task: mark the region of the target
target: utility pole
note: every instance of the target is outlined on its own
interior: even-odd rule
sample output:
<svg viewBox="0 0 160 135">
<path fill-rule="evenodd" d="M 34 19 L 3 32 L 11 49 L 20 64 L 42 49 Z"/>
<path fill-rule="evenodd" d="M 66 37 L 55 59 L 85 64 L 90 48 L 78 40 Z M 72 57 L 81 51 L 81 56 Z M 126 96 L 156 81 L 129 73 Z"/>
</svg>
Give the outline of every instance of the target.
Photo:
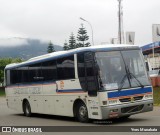
<svg viewBox="0 0 160 135">
<path fill-rule="evenodd" d="M 118 8 L 119 12 L 118 10 L 118 25 L 119 23 L 118 28 L 119 26 L 118 31 L 118 38 L 119 44 L 125 43 L 124 42 L 124 37 L 123 24 L 123 15 L 122 4 L 122 0 L 118 0 L 119 3 Z"/>
</svg>

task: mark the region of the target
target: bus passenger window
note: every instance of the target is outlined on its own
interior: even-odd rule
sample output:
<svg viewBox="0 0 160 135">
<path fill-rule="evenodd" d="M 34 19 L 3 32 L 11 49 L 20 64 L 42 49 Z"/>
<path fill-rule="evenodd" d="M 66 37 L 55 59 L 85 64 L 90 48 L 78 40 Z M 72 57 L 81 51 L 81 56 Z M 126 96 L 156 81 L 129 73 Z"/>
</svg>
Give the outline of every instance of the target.
<svg viewBox="0 0 160 135">
<path fill-rule="evenodd" d="M 50 60 L 52 61 L 43 62 L 42 65 L 41 70 L 42 68 L 42 76 L 44 81 L 56 80 L 57 78 L 57 73 L 56 60 Z"/>
<path fill-rule="evenodd" d="M 57 62 L 57 74 L 59 75 L 57 75 L 59 80 L 72 79 L 76 78 L 75 77 L 74 62 L 74 56 L 72 56 L 74 55 L 70 56 L 58 59 Z"/>
<path fill-rule="evenodd" d="M 85 74 L 85 70 L 84 57 L 84 53 L 78 53 L 77 56 L 77 60 L 78 72 L 78 76 L 80 83 L 81 86 L 84 91 L 86 91 L 86 85 Z"/>
<path fill-rule="evenodd" d="M 17 72 L 17 70 L 15 69 L 11 70 L 10 71 L 10 84 L 15 84 L 19 82 L 18 79 L 19 81 L 18 77 L 19 79 Z"/>
<path fill-rule="evenodd" d="M 42 77 L 41 68 L 41 63 L 36 64 L 30 65 L 28 71 L 29 69 L 29 82 L 37 82 L 42 81 Z"/>
</svg>

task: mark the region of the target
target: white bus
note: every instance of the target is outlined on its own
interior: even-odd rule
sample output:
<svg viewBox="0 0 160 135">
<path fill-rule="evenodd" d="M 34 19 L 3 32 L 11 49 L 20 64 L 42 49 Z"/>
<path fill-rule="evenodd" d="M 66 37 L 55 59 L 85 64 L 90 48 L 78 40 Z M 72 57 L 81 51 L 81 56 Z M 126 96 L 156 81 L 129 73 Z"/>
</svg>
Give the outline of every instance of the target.
<svg viewBox="0 0 160 135">
<path fill-rule="evenodd" d="M 153 110 L 153 96 L 152 87 L 145 66 L 143 56 L 139 47 L 131 45 L 100 45 L 96 46 L 80 48 L 68 51 L 64 51 L 56 52 L 29 59 L 29 60 L 21 63 L 8 65 L 5 67 L 6 93 L 7 103 L 8 107 L 24 113 L 27 116 L 31 116 L 32 113 L 36 113 L 56 115 L 64 116 L 75 117 L 81 122 L 88 122 L 89 119 L 100 119 L 98 120 L 114 118 L 126 118 L 134 114 L 141 113 Z"/>
</svg>

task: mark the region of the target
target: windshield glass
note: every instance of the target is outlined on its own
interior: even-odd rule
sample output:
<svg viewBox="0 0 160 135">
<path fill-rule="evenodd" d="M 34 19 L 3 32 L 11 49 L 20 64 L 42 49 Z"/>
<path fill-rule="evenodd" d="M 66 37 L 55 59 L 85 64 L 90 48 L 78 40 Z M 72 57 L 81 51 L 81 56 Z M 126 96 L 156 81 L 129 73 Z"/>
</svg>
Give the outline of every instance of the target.
<svg viewBox="0 0 160 135">
<path fill-rule="evenodd" d="M 130 51 L 125 51 L 101 52 L 96 52 L 97 67 L 100 69 L 98 69 L 99 71 L 99 83 L 101 90 L 108 90 L 119 89 L 121 86 L 124 90 L 124 88 L 136 87 L 140 86 L 139 81 L 142 85 L 149 85 L 149 80 L 145 71 L 144 63 L 143 63 L 141 55 L 139 51 L 140 50 L 132 50 Z M 133 76 L 129 75 L 128 74 L 129 71 L 132 75 Z M 139 82 L 137 81 L 138 78 Z"/>
<path fill-rule="evenodd" d="M 128 67 L 128 72 L 131 73 L 130 79 L 129 77 L 131 83 L 131 87 L 135 87 L 140 86 L 139 81 L 142 85 L 146 86 L 144 85 L 150 85 L 149 81 L 149 77 L 148 79 L 147 74 L 144 63 L 143 61 L 144 61 L 140 51 L 138 50 L 132 50 L 128 51 L 122 51 L 122 55 L 124 59 L 127 69 Z"/>
</svg>

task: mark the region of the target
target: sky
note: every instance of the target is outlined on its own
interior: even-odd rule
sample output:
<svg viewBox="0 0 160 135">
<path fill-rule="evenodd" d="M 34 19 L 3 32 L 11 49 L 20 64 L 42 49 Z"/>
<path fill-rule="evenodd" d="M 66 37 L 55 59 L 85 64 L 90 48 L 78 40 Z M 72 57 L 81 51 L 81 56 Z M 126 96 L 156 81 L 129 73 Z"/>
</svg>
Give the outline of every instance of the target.
<svg viewBox="0 0 160 135">
<path fill-rule="evenodd" d="M 92 26 L 93 30 L 93 34 L 94 44 L 98 44 L 109 43 L 112 38 L 117 38 L 118 34 L 118 4 L 117 0 L 0 0 L 0 42 L 7 38 L 17 37 L 24 38 L 30 38 L 39 39 L 47 41 L 51 41 L 55 44 L 63 45 L 66 39 L 68 41 L 72 31 L 76 37 L 79 27 L 81 27 L 81 23 L 83 23 L 90 37 L 90 43 L 92 37 L 90 24 L 79 19 L 81 17 L 87 20 Z M 135 32 L 135 44 L 142 45 L 148 44 L 152 42 L 152 24 L 160 24 L 160 0 L 122 0 L 123 10 L 123 20 L 124 32 L 131 31 Z"/>
</svg>

